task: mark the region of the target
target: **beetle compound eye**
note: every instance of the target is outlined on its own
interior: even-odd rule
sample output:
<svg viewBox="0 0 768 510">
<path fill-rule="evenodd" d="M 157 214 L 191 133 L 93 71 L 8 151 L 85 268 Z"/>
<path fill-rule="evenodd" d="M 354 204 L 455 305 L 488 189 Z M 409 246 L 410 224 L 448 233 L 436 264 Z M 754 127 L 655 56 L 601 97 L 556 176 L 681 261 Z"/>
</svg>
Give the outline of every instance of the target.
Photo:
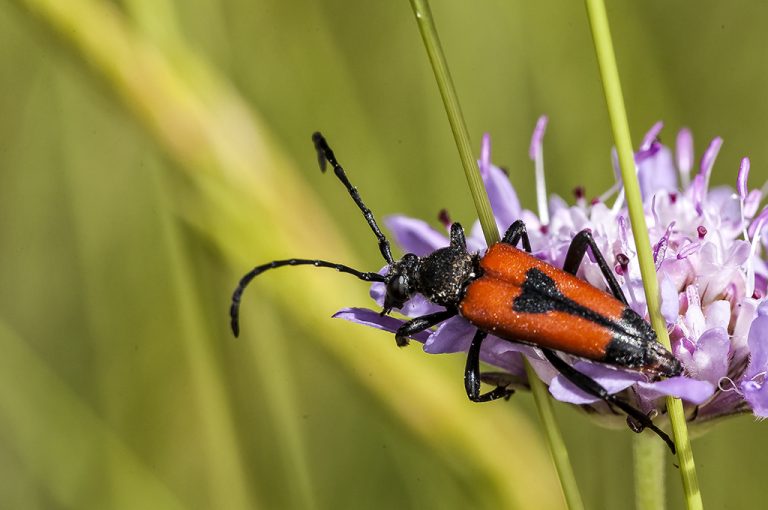
<svg viewBox="0 0 768 510">
<path fill-rule="evenodd" d="M 388 287 L 388 293 L 391 294 L 392 298 L 401 304 L 407 299 L 409 294 L 408 289 L 408 282 L 407 277 L 403 275 L 399 275 L 391 281 Z"/>
<path fill-rule="evenodd" d="M 385 298 L 385 309 L 389 310 L 393 308 L 401 308 L 410 297 L 412 293 L 410 289 L 409 280 L 407 275 L 400 274 L 395 276 L 388 282 L 386 287 L 387 291 Z"/>
<path fill-rule="evenodd" d="M 408 291 L 407 281 L 406 277 L 401 275 L 394 281 L 394 290 L 399 296 L 403 297 L 407 297 Z"/>
</svg>

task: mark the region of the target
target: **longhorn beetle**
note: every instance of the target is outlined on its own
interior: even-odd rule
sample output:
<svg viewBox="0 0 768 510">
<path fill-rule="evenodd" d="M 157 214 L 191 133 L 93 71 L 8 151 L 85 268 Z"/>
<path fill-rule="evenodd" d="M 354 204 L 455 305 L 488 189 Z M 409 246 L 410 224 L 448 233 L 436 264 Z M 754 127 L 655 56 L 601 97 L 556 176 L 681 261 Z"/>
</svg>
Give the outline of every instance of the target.
<svg viewBox="0 0 768 510">
<path fill-rule="evenodd" d="M 585 392 L 621 409 L 627 414 L 630 427 L 638 433 L 648 427 L 662 438 L 674 454 L 675 445 L 668 435 L 658 428 L 649 416 L 608 392 L 596 381 L 567 364 L 556 351 L 618 367 L 636 370 L 656 378 L 676 376 L 682 374 L 682 365 L 657 340 L 655 332 L 643 318 L 631 309 L 615 277 L 588 230 L 581 231 L 572 240 L 562 270 L 533 257 L 525 223 L 514 221 L 500 241 L 489 248 L 484 255 L 468 253 L 464 231 L 459 223 L 452 223 L 450 230 L 450 245 L 423 257 L 408 253 L 399 260 L 393 259 L 388 241 L 322 135 L 318 131 L 312 136 L 321 170 L 325 172 L 328 162 L 362 213 L 378 241 L 379 249 L 388 266 L 387 275 L 360 271 L 342 264 L 310 259 L 279 260 L 258 266 L 243 276 L 233 294 L 230 312 L 232 332 L 239 335 L 239 307 L 243 291 L 253 278 L 268 270 L 286 266 L 308 265 L 335 269 L 367 282 L 382 282 L 387 287 L 382 316 L 400 308 L 415 294 L 420 294 L 445 310 L 414 318 L 402 324 L 395 334 L 397 346 L 408 345 L 408 338 L 459 314 L 478 328 L 469 348 L 464 376 L 465 388 L 469 399 L 475 403 L 510 397 L 513 391 L 497 381 L 497 387 L 485 393 L 480 392 L 481 376 L 479 366 L 481 346 L 488 334 L 539 348 L 547 359 L 566 379 Z M 574 276 L 589 247 L 606 280 L 611 295 Z M 516 247 L 521 241 L 523 250 Z"/>
</svg>

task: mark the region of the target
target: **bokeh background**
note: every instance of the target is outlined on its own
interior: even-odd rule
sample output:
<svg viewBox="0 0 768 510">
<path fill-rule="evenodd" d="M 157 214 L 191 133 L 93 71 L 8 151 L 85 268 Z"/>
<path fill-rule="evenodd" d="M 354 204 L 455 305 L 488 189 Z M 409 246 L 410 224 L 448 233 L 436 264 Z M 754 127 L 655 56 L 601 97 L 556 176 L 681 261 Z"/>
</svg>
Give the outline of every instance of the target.
<svg viewBox="0 0 768 510">
<path fill-rule="evenodd" d="M 328 271 L 295 268 L 266 275 L 248 290 L 243 310 L 243 336 L 236 342 L 228 332 L 226 310 L 236 278 L 256 263 L 293 256 L 321 256 L 373 271 L 382 265 L 373 237 L 338 182 L 319 173 L 309 135 L 321 128 L 379 219 L 399 212 L 434 222 L 441 207 L 468 225 L 475 217 L 445 115 L 408 2 L 358 2 L 346 0 L 2 0 L 0 14 L 0 508 L 38 509 L 453 508 L 564 508 L 530 395 L 482 406 L 467 403 L 462 385 L 462 356 L 425 356 L 417 346 L 398 351 L 390 335 L 328 318 L 339 307 L 368 305 L 366 285 Z M 609 150 L 612 142 L 584 8 L 580 2 L 434 1 L 432 6 L 476 148 L 483 132 L 492 134 L 494 162 L 507 168 L 525 206 L 535 208 L 532 165 L 526 156 L 531 131 L 540 113 L 551 116 L 544 149 L 549 191 L 569 197 L 577 184 L 595 196 L 612 184 Z M 692 127 L 698 156 L 715 134 L 726 139 L 712 178 L 716 184 L 734 183 L 740 157 L 752 157 L 752 187 L 767 179 L 768 5 L 743 2 L 658 2 L 609 2 L 609 11 L 635 144 L 656 120 L 665 120 L 664 140 L 671 143 L 680 126 Z M 693 442 L 705 503 L 711 508 L 749 508 L 764 503 L 765 426 L 746 416 L 723 423 Z M 629 508 L 632 502 L 631 433 L 601 429 L 572 408 L 555 406 L 587 508 Z M 681 506 L 678 474 L 671 455 L 667 463 L 670 508 Z"/>
</svg>

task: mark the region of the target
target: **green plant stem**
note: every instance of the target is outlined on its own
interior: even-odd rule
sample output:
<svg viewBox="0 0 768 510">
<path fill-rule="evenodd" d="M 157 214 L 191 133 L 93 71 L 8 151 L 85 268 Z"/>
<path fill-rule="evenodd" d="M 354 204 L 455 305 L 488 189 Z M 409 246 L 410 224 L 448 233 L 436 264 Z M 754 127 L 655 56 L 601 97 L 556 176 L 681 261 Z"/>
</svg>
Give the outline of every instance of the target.
<svg viewBox="0 0 768 510">
<path fill-rule="evenodd" d="M 637 434 L 633 437 L 634 489 L 636 510 L 657 510 L 665 508 L 665 483 L 664 470 L 658 468 L 663 465 L 666 448 L 663 442 L 659 441 L 657 437 L 647 434 Z"/>
<path fill-rule="evenodd" d="M 487 195 L 480 175 L 456 92 L 438 36 L 429 5 L 428 0 L 410 0 L 421 35 L 431 63 L 463 166 L 464 171 L 477 212 L 487 241 L 489 246 L 500 240 L 499 234 Z"/>
<path fill-rule="evenodd" d="M 477 210 L 486 240 L 489 246 L 498 242 L 500 238 L 489 200 L 480 175 L 458 99 L 427 0 L 410 0 L 420 32 L 430 60 L 462 162 L 465 174 L 475 206 Z M 555 466 L 568 507 L 573 510 L 582 509 L 583 505 L 565 444 L 555 421 L 551 402 L 544 384 L 536 375 L 530 364 L 525 360 L 526 372 Z"/>
<path fill-rule="evenodd" d="M 602 0 L 585 0 L 614 138 L 618 153 L 631 225 L 636 246 L 650 319 L 660 341 L 665 347 L 670 348 L 670 341 L 664 320 L 660 311 L 660 296 L 655 266 L 651 251 L 650 242 L 644 216 L 643 205 L 635 169 L 633 149 L 609 27 L 605 6 Z M 682 403 L 679 399 L 667 397 L 667 407 L 670 418 L 680 466 L 680 470 L 687 508 L 692 509 L 703 508 Z M 648 469 L 647 463 L 636 463 L 636 465 Z M 661 470 L 663 466 L 659 465 L 654 469 Z"/>
<path fill-rule="evenodd" d="M 572 510 L 580 510 L 584 508 L 580 493 L 570 461 L 569 454 L 556 423 L 553 410 L 552 401 L 549 397 L 547 388 L 537 375 L 527 358 L 523 357 L 525 370 L 537 409 L 540 420 L 544 426 L 545 433 L 553 460 L 568 508 Z"/>
</svg>

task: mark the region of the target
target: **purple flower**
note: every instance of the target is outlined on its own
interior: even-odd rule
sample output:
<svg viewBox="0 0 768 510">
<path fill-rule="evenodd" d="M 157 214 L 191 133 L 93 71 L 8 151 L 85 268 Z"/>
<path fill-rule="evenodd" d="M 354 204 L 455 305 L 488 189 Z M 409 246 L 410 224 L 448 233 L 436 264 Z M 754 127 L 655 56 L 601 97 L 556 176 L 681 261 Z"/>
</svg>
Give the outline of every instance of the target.
<svg viewBox="0 0 768 510">
<path fill-rule="evenodd" d="M 734 180 L 735 188 L 708 188 L 722 139 L 716 137 L 705 150 L 695 177 L 693 139 L 687 128 L 678 133 L 675 153 L 657 140 L 663 125 L 659 122 L 648 132 L 635 156 L 646 218 L 661 288 L 662 310 L 672 341 L 672 352 L 686 369 L 684 375 L 660 381 L 650 380 L 646 374 L 571 357 L 572 366 L 645 412 L 665 413 L 664 397 L 670 395 L 682 398 L 694 423 L 732 414 L 750 412 L 761 418 L 768 417 L 768 300 L 768 266 L 760 254 L 768 239 L 762 232 L 768 220 L 768 205 L 759 212 L 763 192 L 748 187 L 749 159 L 743 159 Z M 615 272 L 633 310 L 648 317 L 639 268 L 620 182 L 589 204 L 578 191 L 574 206 L 554 194 L 547 199 L 543 170 L 543 140 L 547 117 L 541 117 L 535 129 L 529 154 L 536 172 L 538 213 L 523 209 L 507 175 L 491 163 L 490 138 L 484 136 L 479 166 L 500 231 L 521 218 L 527 225 L 534 256 L 560 268 L 573 235 L 589 227 L 597 243 Z M 522 357 L 529 359 L 538 377 L 548 385 L 551 393 L 558 400 L 590 408 L 591 413 L 610 414 L 608 408 L 567 381 L 544 358 L 538 349 L 489 336 L 483 345 L 480 359 L 510 374 L 511 379 L 527 385 Z M 440 230 L 423 221 L 394 215 L 385 221 L 398 244 L 406 251 L 421 256 L 449 244 L 447 215 Z M 475 328 L 459 315 L 414 337 L 430 355 L 461 352 L 468 350 Z M 340 311 L 334 316 L 393 332 L 405 321 L 370 310 L 352 308 Z M 398 310 L 403 317 L 414 317 L 441 310 L 418 294 Z M 577 275 L 596 287 L 607 290 L 605 280 L 594 260 L 586 256 Z M 470 251 L 482 252 L 487 248 L 478 222 L 468 232 L 467 243 Z M 370 296 L 382 308 L 385 292 L 384 283 L 373 283 Z"/>
</svg>

